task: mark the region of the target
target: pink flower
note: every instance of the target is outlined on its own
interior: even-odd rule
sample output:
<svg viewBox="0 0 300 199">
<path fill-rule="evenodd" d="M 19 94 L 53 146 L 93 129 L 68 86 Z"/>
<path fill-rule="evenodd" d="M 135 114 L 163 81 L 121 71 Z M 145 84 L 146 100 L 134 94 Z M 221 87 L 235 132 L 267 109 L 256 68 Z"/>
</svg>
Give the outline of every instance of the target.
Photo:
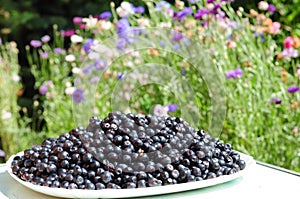
<svg viewBox="0 0 300 199">
<path fill-rule="evenodd" d="M 294 135 L 298 134 L 298 129 L 299 128 L 295 127 L 292 132 L 293 132 Z"/>
<path fill-rule="evenodd" d="M 85 29 L 86 25 L 84 24 L 80 24 L 79 27 L 81 29 Z"/>
<path fill-rule="evenodd" d="M 294 58 L 298 57 L 298 50 L 291 47 L 292 48 L 287 48 L 283 50 L 281 54 L 282 54 L 282 55 L 285 59 Z"/>
<path fill-rule="evenodd" d="M 74 17 L 73 19 L 73 23 L 76 24 L 80 24 L 82 22 L 82 18 L 80 17 Z"/>
<path fill-rule="evenodd" d="M 284 44 L 284 48 L 289 49 L 287 48 L 292 48 L 293 46 L 293 38 L 290 36 L 286 38 L 283 43 Z"/>
<path fill-rule="evenodd" d="M 48 58 L 49 54 L 46 52 L 41 52 L 40 54 L 41 58 L 45 59 Z"/>
<path fill-rule="evenodd" d="M 39 92 L 41 95 L 45 95 L 47 92 L 48 91 L 48 87 L 45 85 L 43 85 L 39 88 Z"/>
<path fill-rule="evenodd" d="M 31 40 L 30 43 L 31 46 L 35 48 L 41 47 L 42 44 L 41 41 L 37 40 Z"/>
<path fill-rule="evenodd" d="M 51 39 L 49 35 L 45 35 L 41 38 L 42 42 L 46 43 L 50 41 L 50 39 Z"/>
<path fill-rule="evenodd" d="M 64 31 L 66 30 L 61 31 L 63 36 L 65 37 L 69 37 L 75 34 L 75 30 L 74 29 L 70 29 L 68 30 Z"/>
<path fill-rule="evenodd" d="M 296 74 L 299 78 L 300 76 L 300 68 L 298 68 L 296 72 Z"/>
<path fill-rule="evenodd" d="M 273 22 L 271 27 L 270 34 L 277 34 L 278 30 L 279 32 L 280 26 L 281 26 L 279 22 Z"/>
</svg>

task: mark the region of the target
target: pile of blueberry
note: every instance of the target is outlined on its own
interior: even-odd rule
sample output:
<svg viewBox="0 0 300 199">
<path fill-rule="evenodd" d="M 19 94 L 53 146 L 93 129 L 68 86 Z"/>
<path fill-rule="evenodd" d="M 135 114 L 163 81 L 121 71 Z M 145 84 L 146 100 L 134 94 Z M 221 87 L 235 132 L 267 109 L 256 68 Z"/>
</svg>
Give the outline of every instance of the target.
<svg viewBox="0 0 300 199">
<path fill-rule="evenodd" d="M 231 145 L 222 143 L 217 138 L 213 138 L 203 130 L 195 130 L 185 121 L 178 117 L 162 117 L 151 115 L 142 116 L 133 114 L 124 114 L 117 111 L 111 113 L 103 120 L 97 117 L 91 117 L 87 128 L 79 127 L 61 135 L 57 138 L 49 138 L 43 141 L 41 145 L 37 145 L 25 150 L 23 156 L 15 156 L 11 164 L 12 172 L 21 179 L 36 185 L 72 189 L 88 189 L 92 190 L 109 189 L 143 188 L 198 181 L 214 178 L 219 176 L 232 174 L 244 169 L 246 165 L 245 161 L 241 159 L 239 154 L 233 150 Z"/>
</svg>

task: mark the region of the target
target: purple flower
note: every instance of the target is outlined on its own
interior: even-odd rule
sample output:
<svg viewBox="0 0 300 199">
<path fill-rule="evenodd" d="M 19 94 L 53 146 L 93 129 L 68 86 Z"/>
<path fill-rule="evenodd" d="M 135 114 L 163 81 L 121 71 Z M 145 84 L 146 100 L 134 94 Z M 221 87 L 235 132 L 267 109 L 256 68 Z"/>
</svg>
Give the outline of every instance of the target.
<svg viewBox="0 0 300 199">
<path fill-rule="evenodd" d="M 264 33 L 260 33 L 254 32 L 254 37 L 259 37 L 261 40 L 261 42 L 265 42 L 266 41 L 264 35 Z"/>
<path fill-rule="evenodd" d="M 82 69 L 82 73 L 86 75 L 86 76 L 90 76 L 92 72 L 92 66 L 88 66 Z"/>
<path fill-rule="evenodd" d="M 96 83 L 101 79 L 97 76 L 96 76 L 91 79 L 91 83 Z"/>
<path fill-rule="evenodd" d="M 175 31 L 174 31 L 172 35 L 173 35 L 173 38 L 172 39 L 177 42 L 181 40 L 182 38 L 183 40 L 183 34 L 181 32 Z"/>
<path fill-rule="evenodd" d="M 117 24 L 116 23 L 117 33 L 120 38 L 122 38 L 127 37 L 127 33 L 130 29 L 130 25 L 128 20 L 126 18 L 122 18 L 122 20 L 121 18 Z"/>
<path fill-rule="evenodd" d="M 165 46 L 165 42 L 162 40 L 160 40 L 160 46 L 163 47 Z"/>
<path fill-rule="evenodd" d="M 49 54 L 46 52 L 41 52 L 40 54 L 41 58 L 45 59 L 48 58 Z"/>
<path fill-rule="evenodd" d="M 47 92 L 48 91 L 48 87 L 45 85 L 43 85 L 39 88 L 39 92 L 41 95 L 45 95 Z"/>
<path fill-rule="evenodd" d="M 184 69 L 182 69 L 181 72 L 182 75 L 186 75 L 187 71 Z"/>
<path fill-rule="evenodd" d="M 75 78 L 74 83 L 74 85 L 78 85 L 82 83 L 80 82 L 82 82 L 80 78 Z"/>
<path fill-rule="evenodd" d="M 174 50 L 180 50 L 180 48 L 181 48 L 179 43 L 176 43 L 174 46 Z"/>
<path fill-rule="evenodd" d="M 275 12 L 276 8 L 273 4 L 269 4 L 268 7 L 268 11 L 272 14 Z"/>
<path fill-rule="evenodd" d="M 295 86 L 292 86 L 290 87 L 286 90 L 290 93 L 294 93 L 299 91 L 300 89 L 300 88 Z"/>
<path fill-rule="evenodd" d="M 183 43 L 185 46 L 189 46 L 191 43 L 189 39 L 185 37 L 183 39 Z"/>
<path fill-rule="evenodd" d="M 160 2 L 156 4 L 155 9 L 160 12 L 161 11 L 167 10 L 167 9 L 171 7 L 171 6 L 168 2 L 164 1 L 160 1 Z"/>
<path fill-rule="evenodd" d="M 176 13 L 174 13 L 174 17 L 175 19 L 184 20 L 186 16 L 191 14 L 193 13 L 193 9 L 191 7 L 187 7 L 182 10 Z"/>
<path fill-rule="evenodd" d="M 203 17 L 204 16 L 209 14 L 211 12 L 208 10 L 204 9 L 200 9 L 197 11 L 198 12 L 194 14 L 194 18 L 197 19 L 202 19 Z"/>
<path fill-rule="evenodd" d="M 94 64 L 96 70 L 102 70 L 106 68 L 107 66 L 107 61 L 103 60 L 96 60 L 95 62 L 95 66 Z"/>
<path fill-rule="evenodd" d="M 117 75 L 117 79 L 120 80 L 122 79 L 123 75 L 122 73 L 118 73 Z"/>
<path fill-rule="evenodd" d="M 31 46 L 35 48 L 41 47 L 42 43 L 41 41 L 37 40 L 31 40 L 30 43 Z"/>
<path fill-rule="evenodd" d="M 54 53 L 59 54 L 63 54 L 65 51 L 63 49 L 59 48 L 54 48 Z"/>
<path fill-rule="evenodd" d="M 133 34 L 136 35 L 140 35 L 146 33 L 146 32 L 144 28 L 135 27 L 137 28 L 131 28 Z"/>
<path fill-rule="evenodd" d="M 120 50 L 124 50 L 126 46 L 127 42 L 126 43 L 126 39 L 122 38 L 120 38 L 117 43 L 117 48 Z"/>
<path fill-rule="evenodd" d="M 235 71 L 234 70 L 230 70 L 226 72 L 226 78 L 228 79 L 232 78 L 235 79 L 236 78 Z"/>
<path fill-rule="evenodd" d="M 214 3 L 215 0 L 207 0 L 207 3 Z"/>
<path fill-rule="evenodd" d="M 271 98 L 270 102 L 273 103 L 277 104 L 281 104 L 281 99 L 277 97 L 273 97 L 275 98 Z"/>
<path fill-rule="evenodd" d="M 228 79 L 232 78 L 235 79 L 242 76 L 243 74 L 243 73 L 242 69 L 238 68 L 234 69 L 236 70 L 230 70 L 226 72 L 226 78 Z"/>
<path fill-rule="evenodd" d="M 220 2 L 231 3 L 229 2 L 234 2 L 234 0 L 221 0 Z"/>
<path fill-rule="evenodd" d="M 243 72 L 241 68 L 236 68 L 235 70 L 235 74 L 237 77 L 241 77 L 243 74 Z"/>
<path fill-rule="evenodd" d="M 77 88 L 72 94 L 72 98 L 75 103 L 79 103 L 83 101 L 85 98 L 84 93 L 82 89 Z"/>
<path fill-rule="evenodd" d="M 198 0 L 188 0 L 189 3 L 194 4 L 198 3 L 200 1 Z"/>
<path fill-rule="evenodd" d="M 145 8 L 142 6 L 137 6 L 139 7 L 135 7 L 134 10 L 135 13 L 144 13 L 145 12 Z"/>
<path fill-rule="evenodd" d="M 173 112 L 177 110 L 178 108 L 179 107 L 175 104 L 170 104 L 168 107 L 168 112 Z"/>
<path fill-rule="evenodd" d="M 107 19 L 112 17 L 112 15 L 110 11 L 106 11 L 102 13 L 99 15 L 100 20 L 101 19 Z"/>
<path fill-rule="evenodd" d="M 229 40 L 233 39 L 233 34 L 229 34 L 226 38 Z"/>
<path fill-rule="evenodd" d="M 215 15 L 219 14 L 218 13 L 218 9 L 222 8 L 221 7 L 221 5 L 220 4 L 216 4 L 216 6 L 215 4 L 211 12 Z"/>
<path fill-rule="evenodd" d="M 82 47 L 86 53 L 90 53 L 91 49 L 91 45 L 92 47 L 94 43 L 94 40 L 92 38 L 88 38 L 85 43 Z"/>
</svg>

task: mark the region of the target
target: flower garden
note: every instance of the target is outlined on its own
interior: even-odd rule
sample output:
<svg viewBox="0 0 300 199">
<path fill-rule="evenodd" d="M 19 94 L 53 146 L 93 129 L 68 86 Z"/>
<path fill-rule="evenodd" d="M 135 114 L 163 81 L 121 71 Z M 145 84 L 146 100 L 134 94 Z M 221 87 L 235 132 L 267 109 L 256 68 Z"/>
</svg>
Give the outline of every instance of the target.
<svg viewBox="0 0 300 199">
<path fill-rule="evenodd" d="M 262 1 L 257 5 L 257 10 L 232 9 L 231 0 L 210 0 L 204 1 L 190 0 L 186 3 L 176 0 L 173 5 L 165 1 L 154 2 L 146 1 L 146 7 L 136 6 L 124 0 L 120 6 L 110 3 L 111 9 L 96 16 L 80 16 L 73 18 L 74 29 L 61 30 L 57 25 L 53 25 L 54 33 L 30 41 L 26 48 L 30 71 L 35 81 L 34 88 L 39 92 L 33 97 L 32 111 L 18 105 L 18 99 L 25 89 L 20 77 L 21 70 L 18 61 L 18 48 L 15 42 L 0 40 L 0 107 L 1 111 L 0 128 L 1 148 L 6 154 L 6 158 L 13 154 L 41 141 L 48 137 L 55 137 L 77 126 L 86 126 L 91 116 L 96 115 L 102 118 L 114 110 L 142 114 L 171 115 L 182 117 L 194 127 L 206 130 L 225 142 L 229 142 L 239 151 L 252 155 L 255 159 L 300 172 L 300 136 L 298 132 L 300 127 L 300 64 L 299 60 L 300 34 L 283 26 L 280 22 L 274 21 L 273 16 L 277 8 L 272 4 Z"/>
</svg>

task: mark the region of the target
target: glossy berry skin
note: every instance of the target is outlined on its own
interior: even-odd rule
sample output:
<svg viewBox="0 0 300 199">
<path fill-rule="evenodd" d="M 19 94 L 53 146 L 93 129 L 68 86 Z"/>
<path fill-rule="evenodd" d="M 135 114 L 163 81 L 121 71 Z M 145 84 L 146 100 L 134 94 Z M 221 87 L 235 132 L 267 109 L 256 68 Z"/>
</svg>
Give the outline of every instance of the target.
<svg viewBox="0 0 300 199">
<path fill-rule="evenodd" d="M 74 128 L 68 133 L 61 134 L 58 138 L 49 138 L 43 141 L 40 145 L 36 145 L 29 149 L 24 150 L 24 155 L 14 157 L 11 165 L 12 173 L 23 180 L 39 186 L 43 186 L 68 189 L 85 189 L 89 190 L 142 188 L 168 185 L 213 179 L 223 175 L 231 175 L 246 168 L 246 163 L 234 149 L 231 144 L 220 142 L 218 138 L 213 138 L 203 130 L 195 130 L 180 117 L 162 117 L 151 115 L 142 116 L 134 114 L 124 114 L 117 111 L 108 114 L 107 118 L 101 119 L 95 116 L 91 117 L 86 128 L 80 127 Z"/>
</svg>

